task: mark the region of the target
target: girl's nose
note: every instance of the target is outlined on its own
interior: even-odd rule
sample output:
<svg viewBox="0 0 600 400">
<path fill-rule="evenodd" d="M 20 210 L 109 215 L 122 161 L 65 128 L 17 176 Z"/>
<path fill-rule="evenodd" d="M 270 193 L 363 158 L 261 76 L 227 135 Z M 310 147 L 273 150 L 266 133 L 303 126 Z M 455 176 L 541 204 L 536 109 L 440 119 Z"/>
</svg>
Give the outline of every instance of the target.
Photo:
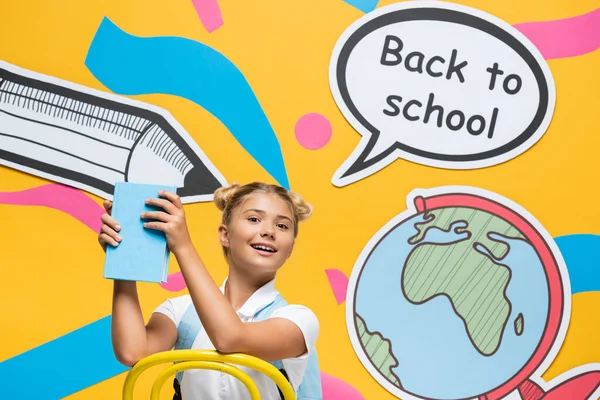
<svg viewBox="0 0 600 400">
<path fill-rule="evenodd" d="M 271 224 L 264 224 L 261 229 L 261 237 L 270 236 L 273 240 L 275 236 L 275 231 L 272 226 L 269 225 Z"/>
</svg>

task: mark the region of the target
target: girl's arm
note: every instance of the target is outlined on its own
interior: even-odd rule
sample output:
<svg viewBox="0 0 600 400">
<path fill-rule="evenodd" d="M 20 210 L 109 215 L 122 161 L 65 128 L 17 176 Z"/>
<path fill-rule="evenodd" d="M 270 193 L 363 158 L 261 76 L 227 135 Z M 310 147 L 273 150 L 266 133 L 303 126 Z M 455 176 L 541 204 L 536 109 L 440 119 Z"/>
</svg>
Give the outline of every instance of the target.
<svg viewBox="0 0 600 400">
<path fill-rule="evenodd" d="M 141 359 L 155 353 L 172 349 L 177 339 L 177 329 L 174 323 L 164 314 L 154 313 L 146 326 L 138 298 L 136 282 L 120 281 L 114 281 L 112 312 L 112 323 L 111 327 L 113 350 L 118 361 L 127 366 L 132 366 Z"/>
<path fill-rule="evenodd" d="M 299 357 L 307 352 L 306 344 L 302 331 L 295 323 L 283 318 L 274 318 L 254 323 L 243 323 L 227 299 L 221 292 L 193 247 L 186 224 L 184 210 L 179 196 L 170 192 L 160 192 L 159 195 L 169 200 L 154 198 L 149 200 L 148 204 L 163 208 L 164 212 L 157 211 L 144 213 L 142 217 L 158 221 L 145 223 L 146 228 L 155 229 L 165 232 L 169 247 L 177 259 L 195 308 L 210 339 L 217 350 L 224 353 L 243 353 L 255 356 L 268 361 Z"/>
<path fill-rule="evenodd" d="M 150 319 L 149 323 L 145 325 L 138 297 L 136 282 L 114 280 L 112 310 L 112 322 L 111 329 L 113 350 L 118 361 L 127 366 L 132 366 L 141 359 L 157 352 L 170 350 L 174 345 L 177 339 L 177 329 L 172 321 L 166 315 L 154 313 Z M 117 232 L 121 229 L 117 222 L 109 215 L 113 204 L 109 201 L 105 201 L 104 206 L 107 212 L 102 218 L 103 225 L 98 240 L 104 251 L 107 245 L 117 246 L 121 239 Z"/>
</svg>

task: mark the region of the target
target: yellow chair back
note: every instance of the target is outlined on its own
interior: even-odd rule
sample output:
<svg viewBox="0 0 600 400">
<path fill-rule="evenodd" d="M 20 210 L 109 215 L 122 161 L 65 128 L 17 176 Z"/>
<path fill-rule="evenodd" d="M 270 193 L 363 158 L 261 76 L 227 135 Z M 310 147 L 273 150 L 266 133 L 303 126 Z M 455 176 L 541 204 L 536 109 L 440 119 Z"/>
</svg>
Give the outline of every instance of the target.
<svg viewBox="0 0 600 400">
<path fill-rule="evenodd" d="M 129 372 L 126 378 L 123 389 L 123 400 L 133 400 L 133 393 L 136 380 L 146 369 L 165 363 L 174 363 L 159 374 L 152 387 L 151 400 L 159 400 L 160 393 L 163 386 L 168 379 L 179 372 L 191 369 L 203 369 L 216 370 L 230 375 L 238 379 L 243 383 L 250 393 L 252 400 L 260 400 L 260 395 L 256 385 L 250 376 L 237 367 L 229 364 L 233 364 L 253 369 L 264 374 L 273 380 L 276 385 L 280 388 L 285 400 L 297 400 L 290 384 L 281 372 L 271 364 L 261 359 L 244 354 L 221 354 L 216 351 L 204 350 L 172 350 L 151 355 L 139 361 Z"/>
</svg>

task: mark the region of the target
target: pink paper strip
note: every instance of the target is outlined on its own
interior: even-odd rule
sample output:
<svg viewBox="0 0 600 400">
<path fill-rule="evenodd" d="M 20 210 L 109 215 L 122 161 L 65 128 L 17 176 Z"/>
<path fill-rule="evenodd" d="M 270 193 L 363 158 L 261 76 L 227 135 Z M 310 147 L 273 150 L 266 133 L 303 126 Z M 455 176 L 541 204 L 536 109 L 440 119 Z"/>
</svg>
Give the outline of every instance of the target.
<svg viewBox="0 0 600 400">
<path fill-rule="evenodd" d="M 342 380 L 326 373 L 321 373 L 323 396 L 323 400 L 364 400 L 364 397 L 353 386 Z"/>
<path fill-rule="evenodd" d="M 343 303 L 346 298 L 346 294 L 348 283 L 348 279 L 345 274 L 341 271 L 336 269 L 329 269 L 325 271 L 332 289 L 338 305 Z"/>
<path fill-rule="evenodd" d="M 600 47 L 600 8 L 591 12 L 570 18 L 552 21 L 523 23 L 514 25 L 521 32 L 539 49 L 545 59 L 551 59 L 577 56 L 592 52 L 596 50 Z"/>
<path fill-rule="evenodd" d="M 208 32 L 211 32 L 217 29 L 223 25 L 223 20 L 219 5 L 217 0 L 191 0 L 201 21 L 203 25 Z"/>
<path fill-rule="evenodd" d="M 102 224 L 100 217 L 105 212 L 103 208 L 78 189 L 58 184 L 48 184 L 45 185 L 17 192 L 0 192 L 0 204 L 8 204 L 26 206 L 43 206 L 55 209 L 63 212 L 75 218 L 86 225 L 95 232 L 99 234 Z"/>
</svg>

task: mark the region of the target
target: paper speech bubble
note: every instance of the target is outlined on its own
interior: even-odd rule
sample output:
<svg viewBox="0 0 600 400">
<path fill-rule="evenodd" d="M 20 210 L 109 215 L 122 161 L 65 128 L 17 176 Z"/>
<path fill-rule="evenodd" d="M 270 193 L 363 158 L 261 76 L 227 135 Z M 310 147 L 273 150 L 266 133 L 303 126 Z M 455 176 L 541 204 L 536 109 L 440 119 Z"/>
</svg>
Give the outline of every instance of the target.
<svg viewBox="0 0 600 400">
<path fill-rule="evenodd" d="M 421 1 L 399 3 L 377 9 L 356 21 L 342 34 L 333 50 L 329 73 L 332 95 L 346 119 L 363 136 L 357 148 L 335 173 L 332 180 L 334 185 L 343 186 L 373 174 L 398 158 L 434 167 L 453 169 L 476 169 L 502 163 L 523 153 L 540 139 L 550 124 L 555 104 L 555 86 L 550 70 L 541 54 L 523 34 L 502 20 L 473 8 L 443 2 Z"/>
</svg>

